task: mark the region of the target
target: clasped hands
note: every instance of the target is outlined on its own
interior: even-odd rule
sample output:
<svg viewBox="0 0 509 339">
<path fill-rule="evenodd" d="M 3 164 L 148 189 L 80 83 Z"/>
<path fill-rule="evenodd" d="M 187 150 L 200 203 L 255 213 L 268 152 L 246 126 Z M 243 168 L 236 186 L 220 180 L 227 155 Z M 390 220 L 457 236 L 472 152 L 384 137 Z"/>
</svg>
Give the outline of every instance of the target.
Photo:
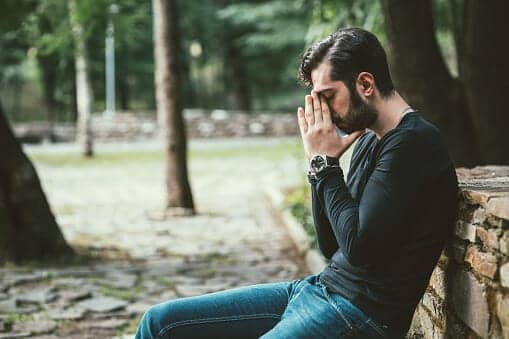
<svg viewBox="0 0 509 339">
<path fill-rule="evenodd" d="M 344 137 L 338 135 L 334 126 L 328 104 L 323 97 L 312 91 L 310 95 L 306 95 L 305 100 L 305 110 L 300 106 L 297 112 L 298 118 L 298 122 L 304 146 L 305 155 L 309 159 L 318 154 L 323 154 L 332 157 L 339 158 L 364 131 L 356 131 Z"/>
</svg>

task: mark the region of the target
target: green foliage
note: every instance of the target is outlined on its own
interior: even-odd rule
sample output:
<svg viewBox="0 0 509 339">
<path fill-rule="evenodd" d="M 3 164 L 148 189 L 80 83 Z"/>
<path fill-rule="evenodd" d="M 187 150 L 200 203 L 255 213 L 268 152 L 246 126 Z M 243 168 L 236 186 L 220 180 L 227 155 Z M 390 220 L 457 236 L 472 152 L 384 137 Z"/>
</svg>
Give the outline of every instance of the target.
<svg viewBox="0 0 509 339">
<path fill-rule="evenodd" d="M 291 213 L 304 228 L 307 234 L 309 239 L 309 243 L 311 248 L 318 248 L 318 246 L 314 224 L 311 212 L 311 193 L 309 189 L 309 185 L 305 184 L 301 186 L 290 191 L 286 196 L 285 203 L 285 207 L 289 209 Z"/>
</svg>

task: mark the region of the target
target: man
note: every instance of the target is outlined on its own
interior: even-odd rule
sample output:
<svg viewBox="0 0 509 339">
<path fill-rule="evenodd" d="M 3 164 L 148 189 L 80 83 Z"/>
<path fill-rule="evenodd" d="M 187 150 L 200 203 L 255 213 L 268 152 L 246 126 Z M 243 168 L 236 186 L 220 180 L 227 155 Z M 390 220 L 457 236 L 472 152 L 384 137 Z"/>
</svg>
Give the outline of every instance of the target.
<svg viewBox="0 0 509 339">
<path fill-rule="evenodd" d="M 298 119 L 306 155 L 310 159 L 309 180 L 312 192 L 313 214 L 320 250 L 331 261 L 320 274 L 289 282 L 253 285 L 195 297 L 174 300 L 154 306 L 145 313 L 137 332 L 137 338 L 319 338 L 403 338 L 408 330 L 414 310 L 425 289 L 455 220 L 458 188 L 454 167 L 437 128 L 422 118 L 420 113 L 410 108 L 395 90 L 388 69 L 385 52 L 374 35 L 364 30 L 352 28 L 340 30 L 312 47 L 304 54 L 300 69 L 300 78 L 313 89 L 306 97 L 304 108 L 298 108 Z M 346 184 L 338 160 L 356 139 Z"/>
</svg>

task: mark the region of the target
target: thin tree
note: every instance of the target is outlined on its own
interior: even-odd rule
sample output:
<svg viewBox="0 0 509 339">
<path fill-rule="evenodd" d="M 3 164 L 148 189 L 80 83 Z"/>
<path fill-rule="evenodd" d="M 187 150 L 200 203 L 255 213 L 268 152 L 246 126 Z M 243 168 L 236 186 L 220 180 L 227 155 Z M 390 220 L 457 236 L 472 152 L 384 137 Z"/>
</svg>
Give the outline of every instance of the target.
<svg viewBox="0 0 509 339">
<path fill-rule="evenodd" d="M 507 74 L 509 74 L 509 50 L 502 47 L 507 44 L 506 29 L 506 15 L 509 9 L 509 2 L 501 0 L 487 1 L 467 0 L 463 1 L 449 0 L 458 67 L 458 77 L 453 76 L 447 67 L 439 48 L 435 35 L 431 0 L 413 1 L 383 0 L 385 23 L 390 50 L 390 62 L 397 86 L 412 105 L 420 109 L 443 130 L 456 164 L 470 166 L 478 164 L 509 164 L 509 153 L 504 146 L 507 144 L 507 128 L 509 120 L 505 103 L 509 86 Z"/>
<path fill-rule="evenodd" d="M 12 131 L 5 116 L 0 102 L 0 159 L 0 263 L 11 261 L 17 262 L 39 260 L 52 260 L 73 255 L 74 251 L 68 246 L 58 226 L 47 201 L 34 167 L 23 151 Z"/>
<path fill-rule="evenodd" d="M 69 8 L 69 14 L 72 30 L 74 42 L 75 67 L 76 71 L 76 94 L 78 118 L 77 127 L 77 141 L 83 145 L 83 154 L 88 157 L 93 156 L 93 137 L 91 123 L 91 107 L 93 100 L 93 94 L 89 76 L 89 62 L 83 25 L 80 19 L 79 10 L 77 0 L 71 0 L 68 2 Z"/>
<path fill-rule="evenodd" d="M 153 0 L 155 61 L 155 75 L 156 99 L 158 120 L 165 131 L 166 178 L 167 198 L 167 209 L 170 214 L 179 213 L 194 214 L 194 204 L 187 172 L 187 144 L 182 102 L 180 64 L 179 58 L 180 44 L 180 35 L 178 21 L 177 0 Z"/>
</svg>

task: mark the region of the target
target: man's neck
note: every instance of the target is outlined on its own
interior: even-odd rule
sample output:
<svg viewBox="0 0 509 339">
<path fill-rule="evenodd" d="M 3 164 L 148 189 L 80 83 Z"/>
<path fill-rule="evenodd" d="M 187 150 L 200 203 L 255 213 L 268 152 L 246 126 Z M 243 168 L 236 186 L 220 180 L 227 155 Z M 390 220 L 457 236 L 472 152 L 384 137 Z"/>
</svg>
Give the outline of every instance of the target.
<svg viewBox="0 0 509 339">
<path fill-rule="evenodd" d="M 374 131 L 376 135 L 378 140 L 379 140 L 389 131 L 397 126 L 401 119 L 405 110 L 410 107 L 407 102 L 396 92 L 387 98 L 379 98 L 375 104 L 375 106 L 378 112 L 378 117 L 376 121 L 368 128 L 373 131 Z"/>
</svg>

